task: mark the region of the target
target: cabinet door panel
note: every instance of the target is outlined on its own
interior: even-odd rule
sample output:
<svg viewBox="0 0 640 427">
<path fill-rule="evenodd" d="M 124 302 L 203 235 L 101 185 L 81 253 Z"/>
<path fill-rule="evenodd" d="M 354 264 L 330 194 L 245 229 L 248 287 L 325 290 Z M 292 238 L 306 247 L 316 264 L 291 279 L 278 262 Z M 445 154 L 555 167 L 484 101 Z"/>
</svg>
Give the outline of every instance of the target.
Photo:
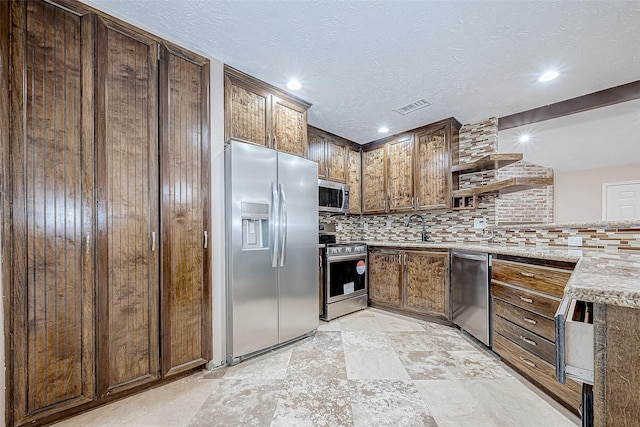
<svg viewBox="0 0 640 427">
<path fill-rule="evenodd" d="M 161 52 L 160 91 L 166 101 L 161 103 L 162 125 L 162 184 L 163 237 L 162 241 L 163 261 L 162 342 L 163 350 L 163 374 L 169 375 L 204 364 L 210 357 L 210 291 L 205 275 L 208 270 L 203 246 L 205 227 L 204 219 L 208 212 L 208 176 L 204 173 L 208 168 L 206 160 L 208 153 L 208 93 L 209 63 L 199 58 L 184 57 L 184 53 L 172 48 L 168 49 L 163 47 Z"/>
<path fill-rule="evenodd" d="M 271 146 L 269 137 L 270 129 L 268 118 L 270 114 L 270 96 L 265 90 L 225 75 L 225 141 L 236 139 L 264 146 Z"/>
<path fill-rule="evenodd" d="M 381 147 L 374 150 L 363 152 L 363 175 L 362 196 L 364 213 L 380 213 L 386 211 L 385 161 L 385 148 Z"/>
<path fill-rule="evenodd" d="M 327 177 L 326 156 L 326 137 L 324 133 L 318 129 L 310 127 L 308 129 L 308 159 L 315 161 L 318 165 L 318 177 L 324 179 Z"/>
<path fill-rule="evenodd" d="M 387 176 L 388 182 L 387 191 L 390 211 L 401 211 L 413 209 L 413 138 L 396 141 L 387 143 Z"/>
<path fill-rule="evenodd" d="M 307 110 L 296 105 L 272 96 L 273 102 L 272 106 L 273 110 L 272 116 L 273 120 L 272 128 L 273 128 L 274 148 L 279 151 L 303 157 L 307 156 L 307 134 L 306 130 L 307 122 Z"/>
<path fill-rule="evenodd" d="M 98 300 L 99 306 L 98 329 L 99 395 L 128 388 L 159 377 L 159 306 L 158 302 L 159 284 L 158 244 L 153 241 L 159 238 L 158 218 L 157 115 L 157 47 L 154 41 L 126 30 L 110 22 L 98 20 L 96 116 L 98 155 L 98 252 Z"/>
<path fill-rule="evenodd" d="M 349 213 L 356 214 L 362 213 L 361 196 L 361 152 L 353 149 L 348 149 L 348 163 L 347 180 L 350 190 L 350 208 Z"/>
<path fill-rule="evenodd" d="M 369 252 L 369 300 L 374 303 L 400 308 L 402 303 L 401 282 L 401 272 L 400 253 L 397 251 L 379 251 L 375 250 Z"/>
<path fill-rule="evenodd" d="M 417 209 L 450 208 L 451 201 L 450 144 L 445 128 L 416 134 L 416 185 Z"/>
<path fill-rule="evenodd" d="M 93 331 L 93 249 L 86 239 L 91 239 L 93 218 L 93 150 L 91 132 L 83 132 L 84 117 L 92 114 L 90 101 L 91 85 L 91 64 L 92 29 L 89 15 L 80 16 L 56 5 L 43 2 L 16 2 L 11 4 L 14 29 L 12 49 L 12 120 L 11 148 L 13 167 L 12 275 L 14 341 L 12 418 L 15 424 L 23 424 L 92 400 L 94 396 Z"/>
<path fill-rule="evenodd" d="M 405 298 L 404 305 L 406 309 L 417 312 L 450 319 L 448 283 L 448 253 L 406 252 L 405 291 Z"/>
<path fill-rule="evenodd" d="M 341 182 L 346 182 L 347 147 L 338 143 L 329 142 L 326 147 L 326 163 L 328 171 L 328 179 L 331 180 Z"/>
</svg>

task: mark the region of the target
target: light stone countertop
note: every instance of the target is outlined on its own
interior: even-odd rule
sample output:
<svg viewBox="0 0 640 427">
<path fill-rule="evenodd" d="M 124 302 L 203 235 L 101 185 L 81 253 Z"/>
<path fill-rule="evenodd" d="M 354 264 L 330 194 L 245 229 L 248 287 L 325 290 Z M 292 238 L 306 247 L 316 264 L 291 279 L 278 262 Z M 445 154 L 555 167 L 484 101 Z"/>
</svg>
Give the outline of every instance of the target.
<svg viewBox="0 0 640 427">
<path fill-rule="evenodd" d="M 430 249 L 458 249 L 549 260 L 578 262 L 565 289 L 565 295 L 579 300 L 635 308 L 640 308 L 640 254 L 630 253 L 632 251 L 599 250 L 589 249 L 534 246 L 522 246 L 498 244 L 486 242 L 452 243 L 418 242 L 396 242 L 366 241 L 367 246 L 384 247 Z"/>
</svg>

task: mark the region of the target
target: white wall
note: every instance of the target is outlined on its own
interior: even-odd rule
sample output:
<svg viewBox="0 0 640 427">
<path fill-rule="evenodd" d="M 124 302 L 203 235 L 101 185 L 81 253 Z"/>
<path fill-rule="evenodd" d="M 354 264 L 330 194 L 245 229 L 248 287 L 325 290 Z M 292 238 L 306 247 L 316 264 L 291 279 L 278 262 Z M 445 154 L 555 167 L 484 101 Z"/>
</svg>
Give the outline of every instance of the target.
<svg viewBox="0 0 640 427">
<path fill-rule="evenodd" d="M 632 163 L 627 165 L 570 172 L 556 172 L 555 179 L 555 223 L 602 221 L 602 184 L 609 182 L 640 180 L 640 163 Z"/>
</svg>

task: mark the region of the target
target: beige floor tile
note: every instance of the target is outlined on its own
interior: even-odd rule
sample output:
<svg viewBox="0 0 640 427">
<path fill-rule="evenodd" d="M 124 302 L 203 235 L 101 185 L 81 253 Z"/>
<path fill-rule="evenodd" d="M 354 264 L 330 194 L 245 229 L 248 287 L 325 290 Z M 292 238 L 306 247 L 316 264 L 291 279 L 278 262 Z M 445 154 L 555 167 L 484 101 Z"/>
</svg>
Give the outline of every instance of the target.
<svg viewBox="0 0 640 427">
<path fill-rule="evenodd" d="M 349 380 L 350 386 L 350 397 L 353 415 L 354 426 L 359 427 L 381 426 L 432 427 L 437 427 L 436 422 L 429 412 L 412 381 L 382 380 Z"/>
<path fill-rule="evenodd" d="M 287 379 L 294 378 L 309 378 L 313 379 L 317 378 L 332 379 L 347 379 L 344 352 L 341 350 L 337 351 L 333 350 L 308 350 L 297 348 L 293 350 L 286 377 Z"/>
<path fill-rule="evenodd" d="M 387 332 L 412 331 L 424 331 L 424 327 L 419 323 L 415 321 L 405 319 L 398 317 L 391 316 L 379 313 L 376 313 L 375 317 L 377 323 L 379 327 L 378 330 Z"/>
<path fill-rule="evenodd" d="M 339 331 L 341 330 L 340 323 L 339 319 L 333 319 L 332 321 L 326 322 L 321 320 L 318 327 L 317 331 Z"/>
<path fill-rule="evenodd" d="M 349 397 L 350 392 L 347 380 L 332 380 L 301 378 L 285 380 L 271 424 L 272 427 L 311 426 L 353 426 L 352 412 Z"/>
<path fill-rule="evenodd" d="M 398 355 L 410 378 L 414 380 L 433 380 L 440 379 L 444 380 L 459 379 L 464 379 L 466 376 L 464 369 L 454 360 L 448 352 L 439 350 L 440 351 L 420 351 L 398 352 Z"/>
<path fill-rule="evenodd" d="M 285 379 L 286 373 L 293 348 L 286 347 L 242 362 L 234 366 L 229 367 L 223 378 L 226 379 Z"/>
<path fill-rule="evenodd" d="M 351 351 L 345 350 L 345 356 L 347 375 L 347 379 L 395 379 L 406 380 L 410 379 L 397 354 L 393 351 L 363 350 L 357 350 Z"/>
<path fill-rule="evenodd" d="M 392 351 L 393 347 L 391 342 L 388 338 L 386 333 L 377 331 L 342 331 L 342 339 L 344 350 L 381 350 Z"/>
<path fill-rule="evenodd" d="M 191 418 L 189 426 L 196 427 L 224 427 L 245 425 L 262 426 L 270 426 L 281 390 L 283 381 L 279 380 L 223 380 L 215 380 L 215 386 L 209 397 L 201 406 L 200 410 Z"/>
</svg>

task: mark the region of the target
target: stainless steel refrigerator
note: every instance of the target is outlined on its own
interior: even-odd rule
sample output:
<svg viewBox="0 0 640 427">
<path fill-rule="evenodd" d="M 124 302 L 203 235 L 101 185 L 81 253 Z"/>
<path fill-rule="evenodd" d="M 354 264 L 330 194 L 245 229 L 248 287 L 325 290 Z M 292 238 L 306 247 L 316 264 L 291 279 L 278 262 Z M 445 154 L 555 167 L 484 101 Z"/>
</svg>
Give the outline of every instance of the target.
<svg viewBox="0 0 640 427">
<path fill-rule="evenodd" d="M 266 148 L 232 140 L 225 150 L 227 269 L 227 362 L 233 365 L 244 358 L 314 332 L 318 326 L 318 218 L 317 163 L 305 159 Z"/>
</svg>

